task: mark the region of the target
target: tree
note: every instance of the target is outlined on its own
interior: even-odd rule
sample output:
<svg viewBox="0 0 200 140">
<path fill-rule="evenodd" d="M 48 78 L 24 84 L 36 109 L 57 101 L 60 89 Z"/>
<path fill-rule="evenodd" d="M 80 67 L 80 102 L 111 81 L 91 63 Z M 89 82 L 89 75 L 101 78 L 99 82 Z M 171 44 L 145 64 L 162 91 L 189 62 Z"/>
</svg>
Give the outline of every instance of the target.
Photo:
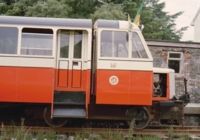
<svg viewBox="0 0 200 140">
<path fill-rule="evenodd" d="M 64 3 L 70 7 L 71 7 L 71 10 L 69 14 L 69 17 L 74 18 L 90 18 L 90 14 L 94 13 L 96 6 L 100 5 L 99 4 L 97 0 L 65 0 L 65 2 Z"/>
<path fill-rule="evenodd" d="M 184 31 L 188 28 L 187 27 L 183 27 L 177 30 L 176 31 L 175 24 L 175 19 L 183 13 L 184 12 L 179 12 L 173 15 L 169 15 L 168 13 L 163 11 L 165 4 L 164 2 L 159 2 L 159 0 L 145 0 L 144 3 L 144 7 L 141 14 L 141 22 L 144 26 L 143 34 L 146 39 L 161 40 L 171 40 L 178 41 L 182 37 L 183 31 Z M 134 19 L 138 10 L 143 0 L 123 0 L 125 1 L 117 0 L 107 0 L 107 2 L 111 2 L 117 4 L 121 4 L 121 5 L 123 8 L 124 13 L 129 14 L 132 20 L 133 19 Z"/>
<path fill-rule="evenodd" d="M 0 9 L 0 14 L 10 15 L 15 16 L 25 16 L 26 11 L 28 10 L 28 6 L 31 6 L 29 5 L 33 6 L 37 1 L 38 0 L 17 0 L 19 1 L 12 0 L 6 1 L 8 0 L 2 0 L 1 4 L 5 5 L 4 6 L 4 10 L 2 12 Z"/>
<path fill-rule="evenodd" d="M 176 30 L 175 25 L 175 19 L 183 13 L 184 12 L 179 12 L 173 15 L 169 15 L 168 13 L 163 11 L 165 4 L 164 2 L 160 3 L 159 4 L 159 0 L 149 0 L 144 4 L 146 5 L 142 13 L 141 18 L 142 24 L 144 24 L 145 29 L 144 27 L 143 33 L 146 39 L 163 40 L 172 40 L 177 41 L 181 38 L 183 31 L 187 29 L 187 27 L 184 27 L 178 30 Z"/>
<path fill-rule="evenodd" d="M 91 18 L 95 20 L 99 18 L 106 19 L 114 19 L 127 20 L 127 15 L 130 15 L 131 19 L 135 18 L 137 11 L 140 5 L 143 0 L 100 0 L 16 0 L 0 0 L 0 14 L 6 15 L 25 16 L 53 17 L 80 18 Z M 169 15 L 168 13 L 163 11 L 165 4 L 164 2 L 159 2 L 159 0 L 145 0 L 144 7 L 141 14 L 141 23 L 145 26 L 143 33 L 146 39 L 173 40 L 177 41 L 181 38 L 183 31 L 187 29 L 186 27 L 181 28 L 178 30 L 176 30 L 175 25 L 175 19 L 183 13 L 179 12 L 173 15 Z"/>
<path fill-rule="evenodd" d="M 108 3 L 103 5 L 99 7 L 98 7 L 94 13 L 95 14 L 91 14 L 91 18 L 94 20 L 99 19 L 97 18 L 106 19 L 126 19 L 127 17 L 123 11 L 123 9 L 121 5 L 110 3 Z"/>
<path fill-rule="evenodd" d="M 1 14 L 5 14 L 8 9 L 8 6 L 5 2 L 1 1 L 0 2 L 0 12 Z"/>
<path fill-rule="evenodd" d="M 28 10 L 26 11 L 25 15 L 29 16 L 44 17 L 68 17 L 70 12 L 72 9 L 61 0 L 62 1 L 52 0 L 48 0 L 44 1 L 38 1 L 35 5 L 31 6 L 28 6 Z"/>
</svg>

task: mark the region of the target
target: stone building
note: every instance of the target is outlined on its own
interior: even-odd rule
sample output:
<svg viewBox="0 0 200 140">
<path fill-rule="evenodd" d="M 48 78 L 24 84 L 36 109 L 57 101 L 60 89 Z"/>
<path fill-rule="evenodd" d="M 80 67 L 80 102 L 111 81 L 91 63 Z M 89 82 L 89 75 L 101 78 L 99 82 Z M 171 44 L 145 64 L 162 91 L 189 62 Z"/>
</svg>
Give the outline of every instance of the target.
<svg viewBox="0 0 200 140">
<path fill-rule="evenodd" d="M 173 68 L 175 71 L 176 89 L 176 93 L 177 97 L 185 93 L 184 78 L 188 79 L 187 80 L 187 86 L 188 94 L 189 92 L 191 98 L 191 102 L 200 103 L 200 43 L 182 42 L 176 42 L 156 41 L 147 41 L 147 43 L 149 47 L 153 57 L 154 61 L 154 67 L 160 67 L 167 68 L 165 67 Z"/>
</svg>

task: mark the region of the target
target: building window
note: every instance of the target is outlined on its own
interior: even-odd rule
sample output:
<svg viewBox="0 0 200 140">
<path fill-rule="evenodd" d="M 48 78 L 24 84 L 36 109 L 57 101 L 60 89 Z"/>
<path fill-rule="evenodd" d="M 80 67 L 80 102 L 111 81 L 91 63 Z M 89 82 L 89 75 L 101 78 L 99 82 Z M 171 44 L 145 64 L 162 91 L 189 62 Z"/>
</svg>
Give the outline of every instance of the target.
<svg viewBox="0 0 200 140">
<path fill-rule="evenodd" d="M 17 54 L 18 38 L 18 29 L 14 27 L 0 27 L 0 54 Z"/>
<path fill-rule="evenodd" d="M 53 31 L 50 29 L 46 29 L 28 28 L 24 28 L 22 31 L 22 39 L 21 54 L 28 55 L 37 55 L 48 56 L 52 56 L 53 40 Z"/>
<path fill-rule="evenodd" d="M 180 73 L 181 65 L 182 57 L 182 53 L 180 52 L 168 52 L 168 67 L 175 70 L 175 73 Z"/>
</svg>

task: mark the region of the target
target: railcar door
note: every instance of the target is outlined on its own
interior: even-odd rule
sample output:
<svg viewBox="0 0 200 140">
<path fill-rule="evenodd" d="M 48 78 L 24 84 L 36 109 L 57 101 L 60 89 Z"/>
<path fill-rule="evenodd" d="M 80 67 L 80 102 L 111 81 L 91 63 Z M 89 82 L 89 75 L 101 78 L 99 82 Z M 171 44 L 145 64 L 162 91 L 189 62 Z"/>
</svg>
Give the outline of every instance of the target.
<svg viewBox="0 0 200 140">
<path fill-rule="evenodd" d="M 91 30 L 67 30 L 61 29 L 63 30 L 58 30 L 57 35 L 57 51 L 56 68 L 55 89 L 53 97 L 52 109 L 51 116 L 57 118 L 55 117 L 62 118 L 83 118 L 87 117 L 87 107 L 89 99 L 90 73 L 90 66 L 89 64 L 91 59 L 88 55 L 88 50 L 91 50 Z"/>
<path fill-rule="evenodd" d="M 85 31 L 76 31 L 64 30 L 60 30 L 58 33 L 58 46 L 57 65 L 56 84 L 56 90 L 63 91 L 74 91 L 81 90 L 83 86 L 82 78 L 83 74 L 82 70 L 83 62 L 83 55 L 84 51 L 83 47 L 84 41 L 83 36 L 84 38 L 83 32 Z"/>
</svg>

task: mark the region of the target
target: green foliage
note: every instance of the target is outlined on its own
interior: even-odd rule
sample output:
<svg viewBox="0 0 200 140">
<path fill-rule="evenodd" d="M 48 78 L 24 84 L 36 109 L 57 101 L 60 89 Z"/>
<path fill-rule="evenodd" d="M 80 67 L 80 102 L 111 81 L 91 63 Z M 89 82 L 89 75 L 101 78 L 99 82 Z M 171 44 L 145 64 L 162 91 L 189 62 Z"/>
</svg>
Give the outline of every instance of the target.
<svg viewBox="0 0 200 140">
<path fill-rule="evenodd" d="M 163 11 L 164 6 L 165 8 L 165 4 L 164 2 L 160 3 L 159 2 L 158 0 L 148 0 L 150 1 L 146 1 L 146 6 L 143 11 L 142 13 L 141 20 L 143 25 L 144 23 L 145 27 L 143 33 L 145 37 L 145 38 L 149 39 L 160 40 L 172 40 L 176 41 L 180 40 L 183 31 L 187 29 L 186 27 L 182 28 L 178 30 L 175 29 L 175 20 L 178 16 L 182 14 L 182 12 L 179 12 L 173 15 L 168 15 L 168 13 Z"/>
<path fill-rule="evenodd" d="M 144 26 L 143 34 L 146 39 L 161 40 L 172 40 L 177 41 L 181 39 L 183 32 L 184 31 L 188 28 L 187 27 L 183 27 L 177 30 L 176 31 L 175 25 L 176 27 L 175 20 L 176 20 L 178 16 L 179 16 L 184 12 L 180 12 L 173 14 L 175 15 L 170 15 L 166 12 L 163 11 L 164 7 L 165 7 L 165 3 L 158 0 L 145 0 L 145 5 L 142 11 L 141 16 L 141 24 L 145 25 Z M 130 15 L 131 19 L 134 19 L 139 8 L 142 2 L 142 0 L 125 0 L 122 2 L 119 0 L 110 0 L 116 4 L 121 4 L 123 8 L 124 13 L 126 13 Z"/>
<path fill-rule="evenodd" d="M 94 13 L 94 14 L 91 15 L 92 19 L 94 19 L 95 20 L 100 18 L 101 19 L 114 19 L 112 20 L 121 19 L 121 20 L 124 19 L 124 20 L 128 17 L 124 14 L 122 6 L 118 4 L 108 3 L 103 5 L 99 7 L 98 7 Z"/>
<path fill-rule="evenodd" d="M 28 10 L 26 11 L 25 15 L 29 16 L 46 17 L 66 17 L 70 14 L 69 13 L 72 9 L 61 0 L 62 1 L 51 0 L 47 0 L 45 1 L 38 1 L 36 4 L 32 6 L 28 6 Z"/>
<path fill-rule="evenodd" d="M 19 16 L 25 16 L 26 11 L 27 13 L 28 7 L 29 6 L 31 5 L 32 6 L 38 1 L 30 0 L 19 0 L 15 2 L 14 1 L 10 2 L 10 4 L 8 6 L 6 11 L 4 11 L 6 15 Z"/>
<path fill-rule="evenodd" d="M 86 139 L 91 140 L 160 140 L 160 138 L 156 136 L 150 136 L 146 135 L 142 136 L 140 135 L 136 136 L 138 135 L 134 135 L 131 133 L 127 133 L 119 131 L 112 131 L 108 129 L 107 131 L 103 132 L 104 131 L 97 133 L 92 132 L 88 131 L 85 131 L 78 133 L 75 134 L 74 137 L 75 140 L 82 140 Z"/>
<path fill-rule="evenodd" d="M 96 6 L 98 6 L 99 3 L 95 0 L 63 0 L 65 1 L 65 5 L 69 5 L 67 6 L 71 7 L 71 10 L 69 14 L 69 17 L 74 18 L 90 18 L 90 14 L 93 13 L 94 13 Z"/>
<path fill-rule="evenodd" d="M 138 9 L 142 1 L 143 0 L 82 0 L 0 0 L 0 14 L 4 15 L 25 16 L 51 17 L 79 18 L 91 18 L 94 20 L 101 18 L 102 19 L 114 19 L 127 20 L 128 13 L 132 19 L 134 19 Z M 183 12 L 179 12 L 173 15 L 169 15 L 168 13 L 163 11 L 164 7 L 165 7 L 165 3 L 158 0 L 145 0 L 144 7 L 141 14 L 141 23 L 145 26 L 143 33 L 146 39 L 161 40 L 172 40 L 177 41 L 181 38 L 183 33 L 188 27 L 183 27 L 177 30 L 176 30 L 175 26 L 175 21 Z"/>
<path fill-rule="evenodd" d="M 107 130 L 98 132 L 98 133 L 93 131 L 92 129 L 90 130 L 84 130 L 82 131 L 74 133 L 71 137 L 75 140 L 85 140 L 83 139 L 92 140 L 158 140 L 162 139 L 157 136 L 149 135 L 137 135 L 133 130 L 129 130 L 131 131 L 127 133 L 124 131 L 115 131 L 108 129 Z M 34 140 L 32 139 L 39 140 L 54 140 L 58 139 L 58 136 L 56 132 L 52 130 L 36 130 L 32 131 L 30 127 L 25 127 L 23 123 L 22 122 L 21 126 L 4 127 L 3 125 L 1 126 L 0 139 L 1 140 L 8 140 L 12 139 L 21 140 Z M 189 140 L 189 139 L 188 135 L 176 135 L 172 127 L 171 129 L 170 127 L 169 131 L 168 135 L 167 135 L 169 139 L 174 139 Z"/>
<path fill-rule="evenodd" d="M 5 12 L 6 14 L 6 10 L 7 11 L 9 6 L 4 2 L 0 2 L 0 13 L 4 14 Z"/>
<path fill-rule="evenodd" d="M 29 129 L 22 125 L 23 126 L 14 126 L 7 128 L 1 128 L 1 133 L 0 140 L 8 140 L 12 139 L 21 140 L 32 140 L 34 138 L 37 140 L 42 140 L 46 139 L 51 140 L 55 140 L 56 138 L 56 133 L 53 131 L 46 132 L 44 131 L 39 131 L 36 133 L 34 133 Z"/>
</svg>

